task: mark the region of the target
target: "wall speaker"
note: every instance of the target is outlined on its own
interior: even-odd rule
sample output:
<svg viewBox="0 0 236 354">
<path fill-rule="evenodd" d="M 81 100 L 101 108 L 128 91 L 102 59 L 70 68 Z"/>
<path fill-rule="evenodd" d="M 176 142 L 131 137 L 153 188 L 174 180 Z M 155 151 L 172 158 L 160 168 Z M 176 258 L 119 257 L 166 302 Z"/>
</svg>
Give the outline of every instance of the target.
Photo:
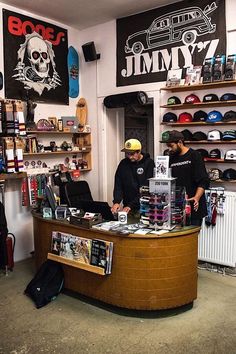
<svg viewBox="0 0 236 354">
<path fill-rule="evenodd" d="M 104 98 L 104 102 L 103 102 L 106 108 L 118 108 L 127 106 L 133 104 L 137 104 L 142 105 L 147 104 L 148 100 L 148 97 L 146 93 L 142 91 L 136 91 L 138 92 L 133 92 L 121 94 L 107 96 Z"/>
<path fill-rule="evenodd" d="M 82 45 L 83 55 L 84 53 L 85 62 L 89 62 L 94 61 L 100 59 L 100 54 L 97 54 L 94 42 L 89 42 Z"/>
</svg>

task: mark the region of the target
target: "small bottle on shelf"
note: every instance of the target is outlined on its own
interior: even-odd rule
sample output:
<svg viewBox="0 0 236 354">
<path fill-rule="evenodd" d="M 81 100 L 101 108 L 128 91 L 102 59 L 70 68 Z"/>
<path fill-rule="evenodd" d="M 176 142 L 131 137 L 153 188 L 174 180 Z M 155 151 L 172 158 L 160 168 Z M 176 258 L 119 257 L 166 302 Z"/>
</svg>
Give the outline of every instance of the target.
<svg viewBox="0 0 236 354">
<path fill-rule="evenodd" d="M 188 197 L 186 194 L 185 210 L 185 226 L 190 226 L 191 224 L 191 205 L 189 201 L 188 200 L 187 201 Z"/>
</svg>

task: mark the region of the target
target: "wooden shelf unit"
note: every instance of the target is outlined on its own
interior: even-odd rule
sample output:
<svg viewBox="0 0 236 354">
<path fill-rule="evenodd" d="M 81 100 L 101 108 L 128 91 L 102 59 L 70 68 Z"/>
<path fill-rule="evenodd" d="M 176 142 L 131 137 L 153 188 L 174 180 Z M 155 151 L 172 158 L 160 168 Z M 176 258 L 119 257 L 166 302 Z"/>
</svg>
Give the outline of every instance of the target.
<svg viewBox="0 0 236 354">
<path fill-rule="evenodd" d="M 185 123 L 171 122 L 161 122 L 161 125 L 172 126 L 180 126 L 178 127 L 185 126 L 209 126 L 211 127 L 216 126 L 220 127 L 219 126 L 231 125 L 235 125 L 236 122 L 231 121 L 229 122 L 217 122 L 213 123 L 201 122 L 189 122 Z"/>
<path fill-rule="evenodd" d="M 26 177 L 27 177 L 27 173 L 25 172 L 20 172 L 18 173 L 4 173 L 0 174 L 0 180 L 3 181 L 18 179 L 22 179 Z"/>
<path fill-rule="evenodd" d="M 67 258 L 50 253 L 48 253 L 47 258 L 54 261 L 70 266 L 77 268 L 104 276 L 105 275 L 105 270 L 102 268 L 88 264 L 75 261 Z"/>
<path fill-rule="evenodd" d="M 163 87 L 159 90 L 163 91 L 178 92 L 185 91 L 189 91 L 202 90 L 206 89 L 206 90 L 210 89 L 214 89 L 227 87 L 231 87 L 236 85 L 236 80 L 231 80 L 233 81 L 226 81 L 210 83 L 194 85 L 187 85 L 171 87 Z"/>
<path fill-rule="evenodd" d="M 207 102 L 203 102 L 192 104 L 185 103 L 181 104 L 169 105 L 162 105 L 159 107 L 164 108 L 170 109 L 172 110 L 183 109 L 185 110 L 191 108 L 195 108 L 212 107 L 212 109 L 217 106 L 225 107 L 230 106 L 236 106 L 236 100 L 233 100 L 229 101 L 217 101 Z"/>
</svg>

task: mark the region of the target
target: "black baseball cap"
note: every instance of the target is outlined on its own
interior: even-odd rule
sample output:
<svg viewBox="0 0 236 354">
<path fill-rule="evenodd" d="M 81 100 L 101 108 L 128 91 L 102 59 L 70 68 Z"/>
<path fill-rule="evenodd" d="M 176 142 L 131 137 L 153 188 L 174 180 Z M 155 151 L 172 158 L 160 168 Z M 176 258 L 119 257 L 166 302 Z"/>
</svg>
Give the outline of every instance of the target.
<svg viewBox="0 0 236 354">
<path fill-rule="evenodd" d="M 220 150 L 216 148 L 216 149 L 211 150 L 209 153 L 209 158 L 214 159 L 221 159 L 222 157 L 222 155 L 221 150 Z"/>
<path fill-rule="evenodd" d="M 200 149 L 195 150 L 198 151 L 201 155 L 203 159 L 206 158 L 210 157 L 209 156 L 208 151 L 204 149 L 200 148 Z"/>
<path fill-rule="evenodd" d="M 226 93 L 222 95 L 220 99 L 222 101 L 236 100 L 236 94 L 232 93 Z"/>
<path fill-rule="evenodd" d="M 225 180 L 236 180 L 236 170 L 231 168 L 228 169 L 227 168 L 224 172 L 223 170 L 223 177 L 221 177 Z"/>
<path fill-rule="evenodd" d="M 177 122 L 178 117 L 177 116 L 177 115 L 171 112 L 168 112 L 164 114 L 162 121 L 167 123 L 170 122 Z"/>
<path fill-rule="evenodd" d="M 181 102 L 179 98 L 175 96 L 170 96 L 172 97 L 169 97 L 167 101 L 167 105 L 170 105 L 181 104 Z"/>
<path fill-rule="evenodd" d="M 196 131 L 198 132 L 193 133 L 193 139 L 194 141 L 198 141 L 207 140 L 207 138 L 206 134 L 200 131 Z"/>
<path fill-rule="evenodd" d="M 197 111 L 196 111 L 193 116 L 193 120 L 191 121 L 196 122 L 206 121 L 206 120 L 208 116 L 209 115 L 205 112 L 201 110 Z"/>
<path fill-rule="evenodd" d="M 219 97 L 215 94 L 206 94 L 203 98 L 203 102 L 208 102 L 219 101 Z"/>
<path fill-rule="evenodd" d="M 193 135 L 191 131 L 187 129 L 184 130 L 180 132 L 183 134 L 184 138 L 185 141 L 189 141 L 193 140 Z"/>
<path fill-rule="evenodd" d="M 222 120 L 227 122 L 228 121 L 236 121 L 236 112 L 232 110 L 225 112 L 224 116 L 223 116 Z"/>
<path fill-rule="evenodd" d="M 176 130 L 171 130 L 173 131 L 167 131 L 162 133 L 162 140 L 159 142 L 164 143 L 176 143 L 181 140 L 182 141 L 184 141 L 184 136 L 181 132 Z"/>
</svg>

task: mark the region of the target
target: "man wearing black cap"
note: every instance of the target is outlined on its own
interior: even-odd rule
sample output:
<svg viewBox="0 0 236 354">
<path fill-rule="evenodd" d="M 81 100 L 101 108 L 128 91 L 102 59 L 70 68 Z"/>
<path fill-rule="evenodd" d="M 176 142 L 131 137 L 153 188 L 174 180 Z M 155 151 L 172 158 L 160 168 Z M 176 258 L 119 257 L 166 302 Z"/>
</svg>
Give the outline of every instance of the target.
<svg viewBox="0 0 236 354">
<path fill-rule="evenodd" d="M 170 166 L 172 170 L 172 176 L 177 178 L 176 182 L 177 186 L 184 186 L 186 189 L 186 193 L 188 196 L 187 200 L 191 202 L 191 225 L 201 226 L 203 217 L 207 216 L 207 209 L 205 195 L 205 191 L 209 186 L 209 180 L 203 160 L 199 152 L 185 146 L 184 141 L 184 137 L 182 133 L 175 130 L 163 132 L 161 142 L 166 143 L 169 150 L 170 162 Z"/>
</svg>

